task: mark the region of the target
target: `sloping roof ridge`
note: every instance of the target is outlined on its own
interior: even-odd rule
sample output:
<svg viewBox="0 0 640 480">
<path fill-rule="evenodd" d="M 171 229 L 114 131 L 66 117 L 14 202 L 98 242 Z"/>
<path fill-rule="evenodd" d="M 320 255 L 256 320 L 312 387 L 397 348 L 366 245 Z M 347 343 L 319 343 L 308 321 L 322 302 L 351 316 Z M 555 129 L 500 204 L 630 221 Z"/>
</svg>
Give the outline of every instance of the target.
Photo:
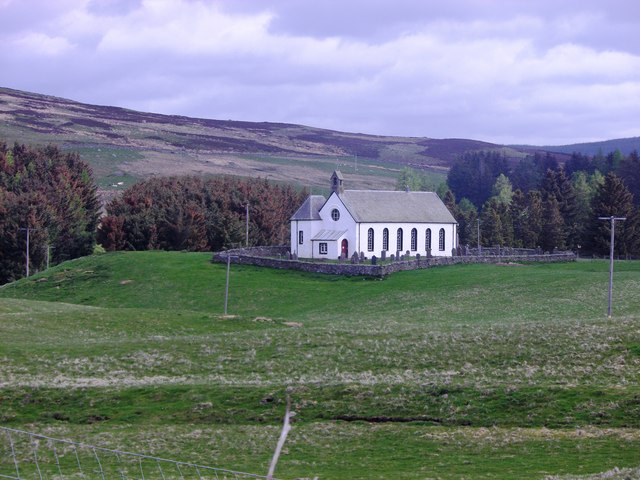
<svg viewBox="0 0 640 480">
<path fill-rule="evenodd" d="M 291 217 L 290 220 L 310 220 L 317 219 L 314 217 L 318 216 L 319 211 L 318 204 L 322 203 L 324 205 L 326 198 L 322 195 L 309 195 Z"/>
<path fill-rule="evenodd" d="M 383 221 L 400 222 L 398 221 L 449 223 L 456 221 L 436 192 L 426 192 L 422 191 L 408 192 L 400 190 L 387 191 L 377 190 L 349 190 L 337 196 L 356 222 Z"/>
<path fill-rule="evenodd" d="M 380 190 L 368 189 L 366 190 L 344 190 L 344 193 L 351 192 L 356 192 L 379 193 L 434 193 L 438 193 L 434 191 L 421 191 L 413 190 L 415 191 L 395 190 Z"/>
<path fill-rule="evenodd" d="M 353 221 L 359 222 L 360 220 L 358 216 L 349 207 L 349 205 L 343 200 L 345 199 L 340 196 L 347 192 L 347 190 L 346 190 L 341 194 L 336 192 L 332 192 L 332 193 L 327 199 L 323 207 L 328 203 L 330 198 L 334 195 L 336 196 L 336 197 L 344 207 L 352 218 L 355 220 Z"/>
</svg>

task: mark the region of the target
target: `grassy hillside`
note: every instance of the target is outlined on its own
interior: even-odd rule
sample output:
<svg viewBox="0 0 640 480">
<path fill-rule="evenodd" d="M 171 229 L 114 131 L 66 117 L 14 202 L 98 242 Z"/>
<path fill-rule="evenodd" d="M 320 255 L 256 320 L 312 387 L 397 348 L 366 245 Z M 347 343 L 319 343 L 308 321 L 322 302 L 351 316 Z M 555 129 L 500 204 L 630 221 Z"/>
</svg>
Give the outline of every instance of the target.
<svg viewBox="0 0 640 480">
<path fill-rule="evenodd" d="M 223 317 L 225 265 L 210 264 L 208 254 L 139 252 L 110 254 L 68 262 L 36 276 L 0 288 L 1 424 L 133 451 L 259 473 L 265 473 L 278 436 L 287 393 L 297 414 L 278 472 L 279 477 L 362 478 L 540 478 L 553 474 L 584 474 L 640 465 L 640 262 L 616 264 L 614 319 L 606 319 L 608 264 L 600 261 L 550 265 L 494 266 L 456 266 L 396 274 L 384 280 L 331 277 L 232 265 L 228 317 Z"/>
</svg>

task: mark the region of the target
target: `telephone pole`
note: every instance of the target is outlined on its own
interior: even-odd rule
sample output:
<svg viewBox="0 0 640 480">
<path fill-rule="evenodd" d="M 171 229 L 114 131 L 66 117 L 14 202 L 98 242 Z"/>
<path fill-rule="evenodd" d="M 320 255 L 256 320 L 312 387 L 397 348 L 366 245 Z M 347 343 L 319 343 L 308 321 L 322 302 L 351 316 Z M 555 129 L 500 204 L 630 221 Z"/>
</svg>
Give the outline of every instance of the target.
<svg viewBox="0 0 640 480">
<path fill-rule="evenodd" d="M 601 220 L 605 220 L 610 221 L 611 225 L 610 230 L 610 260 L 609 279 L 608 302 L 608 318 L 612 318 L 612 302 L 613 280 L 614 253 L 615 231 L 615 221 L 625 221 L 627 217 L 620 217 L 610 216 L 608 217 L 597 217 Z"/>
<path fill-rule="evenodd" d="M 37 230 L 29 227 L 25 227 L 27 228 L 19 228 L 19 231 L 25 231 L 26 233 L 26 277 L 29 277 L 30 273 L 30 267 L 29 269 L 30 259 L 30 231 L 35 230 Z"/>
<path fill-rule="evenodd" d="M 249 204 L 247 201 L 246 208 L 246 247 L 250 246 L 249 245 Z"/>
</svg>

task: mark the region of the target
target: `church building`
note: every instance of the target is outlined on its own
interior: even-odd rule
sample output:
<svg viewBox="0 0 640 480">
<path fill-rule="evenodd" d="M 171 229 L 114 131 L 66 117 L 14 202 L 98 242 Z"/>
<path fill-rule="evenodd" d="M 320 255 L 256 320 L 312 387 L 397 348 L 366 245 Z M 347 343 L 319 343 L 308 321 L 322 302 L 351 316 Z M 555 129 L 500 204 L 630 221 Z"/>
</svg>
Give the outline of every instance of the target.
<svg viewBox="0 0 640 480">
<path fill-rule="evenodd" d="M 379 258 L 396 253 L 426 256 L 452 256 L 457 246 L 457 222 L 437 194 L 430 192 L 355 190 L 344 190 L 344 176 L 336 170 L 331 177 L 332 192 L 328 199 L 320 195 L 310 195 L 291 218 L 291 252 L 299 258 L 326 259 L 348 258 L 356 252 L 370 258 L 374 255 Z"/>
</svg>

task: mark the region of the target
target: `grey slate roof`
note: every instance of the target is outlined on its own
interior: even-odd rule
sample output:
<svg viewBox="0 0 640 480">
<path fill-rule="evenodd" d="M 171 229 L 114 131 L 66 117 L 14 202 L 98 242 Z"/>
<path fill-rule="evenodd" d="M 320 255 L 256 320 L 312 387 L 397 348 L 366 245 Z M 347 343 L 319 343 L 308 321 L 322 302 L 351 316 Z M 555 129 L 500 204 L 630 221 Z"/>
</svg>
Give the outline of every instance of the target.
<svg viewBox="0 0 640 480">
<path fill-rule="evenodd" d="M 311 240 L 314 241 L 333 241 L 337 240 L 341 237 L 347 232 L 346 230 L 340 231 L 333 230 L 323 229 L 314 236 Z"/>
<path fill-rule="evenodd" d="M 385 222 L 458 223 L 435 192 L 378 191 L 366 190 L 347 190 L 338 196 L 357 222 Z"/>
<path fill-rule="evenodd" d="M 321 195 L 310 195 L 294 214 L 291 218 L 291 220 L 320 220 L 319 211 L 326 201 L 325 197 Z"/>
</svg>

